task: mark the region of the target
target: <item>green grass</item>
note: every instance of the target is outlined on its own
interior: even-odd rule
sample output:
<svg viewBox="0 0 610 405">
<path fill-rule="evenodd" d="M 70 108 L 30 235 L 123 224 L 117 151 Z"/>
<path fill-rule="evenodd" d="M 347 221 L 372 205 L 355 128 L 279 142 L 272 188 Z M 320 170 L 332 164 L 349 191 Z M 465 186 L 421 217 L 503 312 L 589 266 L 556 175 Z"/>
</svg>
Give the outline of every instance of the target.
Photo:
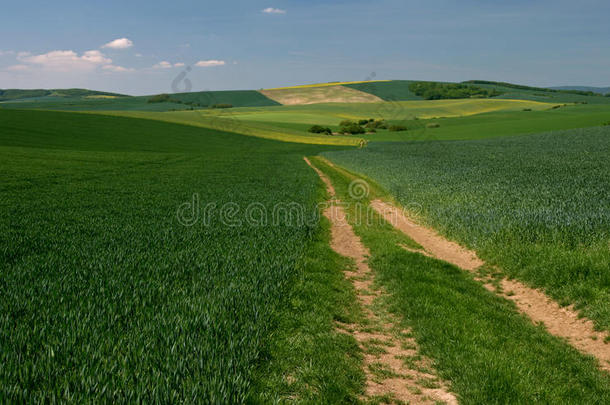
<svg viewBox="0 0 610 405">
<path fill-rule="evenodd" d="M 371 252 L 369 263 L 375 273 L 375 279 L 389 294 L 384 302 L 403 324 L 404 328 L 410 328 L 419 346 L 421 354 L 431 359 L 441 378 L 449 382 L 463 404 L 514 403 L 604 403 L 610 401 L 610 377 L 598 370 L 594 361 L 532 323 L 518 312 L 512 303 L 493 294 L 472 278 L 471 274 L 448 264 L 399 248 L 399 244 L 414 244 L 410 240 L 376 217 L 371 221 L 354 221 L 360 203 L 360 212 L 366 212 L 367 199 L 355 200 L 349 196 L 348 189 L 352 178 L 333 169 L 320 160 L 314 159 L 316 165 L 331 177 L 339 198 L 343 201 L 356 232 Z M 378 189 L 371 187 L 371 199 Z"/>
<path fill-rule="evenodd" d="M 39 100 L 55 98 L 77 98 L 106 96 L 115 97 L 127 97 L 127 96 L 115 93 L 102 92 L 83 89 L 30 89 L 26 90 L 18 89 L 6 89 L 4 90 L 0 90 L 0 101 L 17 100 L 27 99 L 32 100 Z"/>
<path fill-rule="evenodd" d="M 252 140 L 232 134 L 226 141 L 221 138 L 225 133 L 219 131 L 199 129 L 188 126 L 152 121 L 102 115 L 61 112 L 17 110 L 0 110 L 0 140 L 3 146 L 12 146 L 90 151 L 145 152 L 184 153 L 201 152 L 212 146 L 227 151 L 250 144 Z"/>
<path fill-rule="evenodd" d="M 150 119 L 197 126 L 277 140 L 308 143 L 346 145 L 359 145 L 363 139 L 370 141 L 393 141 L 467 139 L 484 138 L 600 125 L 610 120 L 610 107 L 606 105 L 569 105 L 554 109 L 555 104 L 524 100 L 478 99 L 388 102 L 384 103 L 335 103 L 289 106 L 238 107 L 227 109 L 199 109 L 195 111 L 167 111 L 171 109 L 184 110 L 189 105 L 172 103 L 147 103 L 145 97 L 128 97 L 112 100 L 75 101 L 58 103 L 0 103 L 0 108 L 36 108 L 85 111 Z M 324 125 L 338 132 L 340 122 L 346 119 L 355 120 L 368 118 L 385 119 L 391 124 L 406 125 L 410 131 L 398 132 L 379 130 L 375 133 L 359 136 L 316 136 L 306 131 L 313 125 Z M 186 93 L 180 97 L 200 96 L 208 93 Z M 428 123 L 439 123 L 440 128 L 425 128 Z"/>
<path fill-rule="evenodd" d="M 331 136 L 311 134 L 305 129 L 301 130 L 288 126 L 277 126 L 264 122 L 248 122 L 237 119 L 231 111 L 223 109 L 223 113 L 210 113 L 206 111 L 181 111 L 158 113 L 135 111 L 112 111 L 100 112 L 100 114 L 115 116 L 140 118 L 151 120 L 162 121 L 230 132 L 256 137 L 291 142 L 326 145 L 350 145 L 355 146 L 362 143 L 363 139 L 359 137 L 343 136 Z"/>
<path fill-rule="evenodd" d="M 424 219 L 444 234 L 476 250 L 483 259 L 499 267 L 507 274 L 525 281 L 535 287 L 541 287 L 561 303 L 572 303 L 601 328 L 610 330 L 610 233 L 610 164 L 608 158 L 610 147 L 610 127 L 593 128 L 487 140 L 445 142 L 377 143 L 357 152 L 332 152 L 325 154 L 336 163 L 375 179 L 393 196 L 404 205 L 417 204 Z"/>
<path fill-rule="evenodd" d="M 364 381 L 360 351 L 354 337 L 336 330 L 335 322 L 354 323 L 360 320 L 361 316 L 351 283 L 345 279 L 342 270 L 349 267 L 349 261 L 332 251 L 329 244 L 329 225 L 327 219 L 322 217 L 323 227 L 309 244 L 302 266 L 302 276 L 293 287 L 295 292 L 286 306 L 264 362 L 257 372 L 258 382 L 250 401 L 264 403 L 274 403 L 286 401 L 310 403 L 323 401 L 327 403 L 354 403 L 363 389 Z"/>
<path fill-rule="evenodd" d="M 369 135 L 361 136 L 370 141 L 458 140 L 477 139 L 536 133 L 556 130 L 580 128 L 598 126 L 610 120 L 610 107 L 603 105 L 573 105 L 557 109 L 534 111 L 506 111 L 492 112 L 460 117 L 438 118 L 423 120 L 396 120 L 390 121 L 405 125 L 411 130 L 403 133 L 395 133 L 384 131 Z M 440 124 L 440 128 L 426 128 L 426 124 L 433 122 Z"/>
<path fill-rule="evenodd" d="M 571 93 L 570 91 L 563 91 L 528 88 L 522 89 L 518 88 L 508 87 L 500 83 L 492 83 L 488 84 L 476 83 L 477 86 L 485 88 L 494 89 L 504 92 L 497 98 L 530 100 L 560 104 L 567 103 L 577 103 L 600 104 L 610 104 L 610 98 L 599 95 L 590 96 Z"/>
<path fill-rule="evenodd" d="M 115 98 L 104 98 L 100 99 L 77 97 L 46 97 L 34 99 L 11 100 L 0 103 L 0 108 L 35 109 L 72 111 L 101 111 L 105 110 L 126 111 L 165 111 L 190 109 L 191 105 L 170 102 L 156 103 L 149 103 L 150 96 L 126 96 Z M 215 104 L 231 104 L 235 107 L 252 107 L 280 105 L 257 91 L 249 90 L 241 91 L 213 91 L 182 93 L 171 94 L 172 99 L 199 104 L 201 106 L 211 106 Z M 85 95 L 107 94 L 111 93 L 91 92 Z"/>
<path fill-rule="evenodd" d="M 466 100 L 445 100 L 366 103 L 334 103 L 241 109 L 232 109 L 230 112 L 233 118 L 254 121 L 319 124 L 324 125 L 338 125 L 341 120 L 348 119 L 366 119 L 371 118 L 393 120 L 399 120 L 412 119 L 416 117 L 425 119 L 435 117 L 456 117 L 472 115 L 496 111 L 520 111 L 527 107 L 536 110 L 547 110 L 553 105 L 542 103 L 518 100 L 474 99 Z M 215 114 L 221 114 L 226 112 L 207 111 L 204 113 Z"/>
<path fill-rule="evenodd" d="M 249 223 L 243 211 L 254 202 L 269 219 L 277 203 L 297 202 L 312 212 L 322 190 L 318 177 L 302 160 L 302 155 L 319 153 L 325 147 L 283 143 L 192 127 L 145 120 L 81 114 L 32 111 L 0 111 L 0 211 L 0 348 L 0 396 L 6 402 L 178 402 L 237 403 L 257 396 L 256 386 L 279 391 L 279 381 L 263 382 L 259 372 L 271 360 L 275 371 L 289 367 L 345 376 L 314 387 L 331 398 L 352 398 L 360 388 L 360 374 L 356 371 L 354 341 L 332 334 L 332 316 L 346 311 L 353 298 L 340 281 L 340 261 L 320 246 L 327 232 L 315 222 L 304 224 L 280 218 L 278 225 Z M 322 337 L 319 347 L 300 345 L 312 349 L 305 355 L 284 360 L 281 355 L 289 350 L 278 328 L 288 325 L 305 337 L 310 332 Z M 189 228 L 177 220 L 177 207 L 192 200 L 195 193 L 200 197 L 200 221 Z M 221 220 L 220 211 L 226 202 L 241 210 L 232 218 L 243 222 L 237 228 Z M 315 296 L 318 304 L 305 310 L 294 319 L 287 319 L 290 309 L 309 296 Z M 315 378 L 297 376 L 297 394 Z M 207 203 L 216 204 L 217 210 L 206 216 Z"/>
<path fill-rule="evenodd" d="M 410 84 L 414 81 L 402 80 L 391 80 L 393 81 L 381 82 L 374 82 L 350 84 L 344 86 L 353 88 L 357 90 L 369 93 L 379 97 L 384 100 L 391 101 L 422 100 L 422 97 L 418 96 L 409 89 Z"/>
<path fill-rule="evenodd" d="M 317 136 L 307 132 L 308 128 L 315 124 L 328 126 L 338 131 L 340 121 L 347 119 L 356 120 L 366 118 L 386 119 L 390 122 L 402 123 L 406 121 L 414 128 L 421 128 L 425 123 L 425 119 L 409 123 L 414 117 L 457 116 L 480 114 L 486 111 L 520 111 L 524 108 L 541 109 L 549 108 L 548 104 L 506 100 L 440 100 L 396 103 L 334 103 L 297 106 L 285 106 L 250 108 L 236 108 L 225 110 L 182 111 L 159 113 L 132 111 L 126 112 L 107 111 L 101 113 L 108 114 L 153 119 L 219 129 L 267 138 L 297 142 L 328 144 L 345 144 L 358 145 L 363 138 L 374 140 L 394 140 L 415 137 L 419 132 L 401 133 L 399 134 L 381 130 L 376 134 L 359 136 Z"/>
<path fill-rule="evenodd" d="M 571 105 L 557 109 L 551 109 L 551 104 L 492 99 L 474 100 L 452 100 L 349 104 L 336 103 L 301 106 L 287 106 L 248 108 L 237 108 L 220 111 L 207 110 L 159 113 L 139 112 L 109 112 L 105 113 L 163 120 L 179 123 L 205 126 L 258 136 L 302 142 L 311 142 L 312 135 L 306 131 L 314 124 L 328 126 L 337 132 L 339 122 L 345 119 L 384 118 L 391 124 L 406 125 L 410 131 L 398 132 L 379 130 L 374 134 L 360 135 L 356 137 L 329 136 L 317 137 L 316 142 L 358 144 L 362 138 L 371 141 L 455 140 L 487 138 L 564 129 L 597 126 L 610 121 L 610 107 L 605 105 Z M 430 123 L 439 123 L 439 128 L 425 128 Z M 528 108 L 533 111 L 522 111 Z"/>
<path fill-rule="evenodd" d="M 610 98 L 605 98 L 602 96 L 593 96 L 574 94 L 567 92 L 561 92 L 541 89 L 537 90 L 531 89 L 518 89 L 504 86 L 500 84 L 484 84 L 476 83 L 475 86 L 490 89 L 494 89 L 505 93 L 495 98 L 500 99 L 509 99 L 528 100 L 561 104 L 566 103 L 585 102 L 591 104 L 610 104 Z M 422 98 L 413 93 L 409 88 L 410 84 L 415 81 L 403 80 L 391 80 L 393 81 L 363 83 L 347 84 L 344 86 L 373 94 L 387 101 L 396 101 L 421 100 Z"/>
<path fill-rule="evenodd" d="M 185 102 L 192 102 L 197 103 L 203 106 L 211 106 L 215 104 L 230 104 L 236 107 L 255 107 L 281 105 L 257 91 L 251 90 L 242 90 L 240 91 L 210 91 L 200 92 L 178 93 L 170 95 L 173 98 Z"/>
<path fill-rule="evenodd" d="M 84 100 L 80 97 L 74 98 L 46 98 L 38 100 L 30 100 L 26 99 L 13 102 L 0 102 L 0 109 L 30 109 L 47 110 L 70 111 L 93 111 L 106 110 L 129 111 L 166 111 L 174 109 L 180 110 L 189 108 L 191 107 L 184 104 L 174 103 L 148 103 L 149 96 L 137 96 L 135 97 L 123 97 L 115 99 L 88 99 Z"/>
</svg>

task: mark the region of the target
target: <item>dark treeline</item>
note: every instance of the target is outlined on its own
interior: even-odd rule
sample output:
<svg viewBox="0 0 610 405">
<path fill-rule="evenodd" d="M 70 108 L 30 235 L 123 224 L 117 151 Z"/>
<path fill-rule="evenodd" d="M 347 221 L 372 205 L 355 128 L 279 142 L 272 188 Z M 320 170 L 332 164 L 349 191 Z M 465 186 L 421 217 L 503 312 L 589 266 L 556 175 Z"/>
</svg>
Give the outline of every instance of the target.
<svg viewBox="0 0 610 405">
<path fill-rule="evenodd" d="M 486 98 L 498 96 L 504 93 L 494 89 L 487 89 L 472 85 L 451 83 L 427 82 L 414 82 L 410 84 L 409 89 L 415 94 L 427 100 L 449 99 L 472 98 Z"/>
</svg>

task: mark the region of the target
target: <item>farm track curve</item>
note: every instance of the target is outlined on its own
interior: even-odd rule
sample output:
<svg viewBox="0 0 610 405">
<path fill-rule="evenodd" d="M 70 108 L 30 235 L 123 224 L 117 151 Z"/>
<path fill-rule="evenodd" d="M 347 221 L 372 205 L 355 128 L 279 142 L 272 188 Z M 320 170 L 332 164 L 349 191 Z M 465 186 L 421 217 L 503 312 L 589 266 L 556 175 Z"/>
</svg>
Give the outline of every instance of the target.
<svg viewBox="0 0 610 405">
<path fill-rule="evenodd" d="M 433 372 L 430 361 L 418 354 L 417 343 L 408 330 L 401 329 L 392 315 L 376 304 L 376 300 L 385 293 L 373 285 L 373 276 L 366 259 L 370 254 L 347 221 L 347 216 L 336 195 L 331 181 L 323 172 L 312 164 L 308 159 L 304 158 L 305 162 L 316 172 L 324 183 L 331 198 L 324 214 L 331 223 L 331 246 L 334 251 L 343 256 L 352 259 L 355 268 L 345 270 L 344 274 L 353 284 L 365 318 L 363 324 L 349 324 L 337 323 L 338 330 L 352 335 L 358 343 L 364 354 L 363 362 L 366 379 L 365 399 L 388 397 L 399 402 L 431 404 L 441 402 L 449 404 L 458 404 L 457 398 L 448 390 L 448 384 L 440 380 Z M 415 358 L 420 359 L 409 364 L 407 360 Z"/>
<path fill-rule="evenodd" d="M 562 307 L 544 293 L 528 286 L 516 280 L 500 279 L 500 290 L 492 282 L 492 278 L 480 276 L 477 272 L 485 263 L 477 257 L 476 253 L 442 237 L 433 230 L 420 225 L 406 216 L 404 212 L 395 206 L 380 200 L 373 200 L 370 205 L 390 224 L 408 236 L 423 247 L 424 251 L 436 258 L 453 264 L 458 267 L 476 274 L 475 279 L 483 283 L 486 288 L 515 303 L 518 310 L 526 315 L 535 323 L 542 323 L 550 333 L 565 340 L 580 351 L 597 358 L 601 369 L 610 371 L 610 346 L 607 333 L 594 330 L 594 323 L 586 318 L 580 317 L 572 307 Z"/>
</svg>

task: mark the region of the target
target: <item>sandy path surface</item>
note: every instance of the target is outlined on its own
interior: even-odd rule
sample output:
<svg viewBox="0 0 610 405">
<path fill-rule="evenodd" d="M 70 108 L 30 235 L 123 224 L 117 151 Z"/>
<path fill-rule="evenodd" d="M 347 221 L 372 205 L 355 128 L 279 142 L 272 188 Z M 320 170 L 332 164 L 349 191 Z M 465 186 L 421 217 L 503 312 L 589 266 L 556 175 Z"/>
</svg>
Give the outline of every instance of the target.
<svg viewBox="0 0 610 405">
<path fill-rule="evenodd" d="M 516 280 L 503 279 L 499 282 L 503 290 L 499 292 L 488 280 L 477 277 L 488 289 L 514 302 L 519 310 L 529 316 L 534 323 L 541 322 L 551 334 L 565 339 L 569 343 L 581 351 L 597 358 L 602 369 L 610 371 L 610 343 L 603 343 L 607 339 L 608 333 L 595 331 L 593 322 L 585 318 L 579 318 L 578 314 L 570 307 L 563 307 L 540 291 L 529 287 Z M 422 226 L 413 221 L 400 209 L 388 203 L 378 200 L 373 200 L 371 205 L 384 219 L 422 246 L 425 251 L 434 257 L 446 261 L 466 270 L 473 272 L 485 263 L 477 257 L 476 253 L 442 237 L 433 230 Z"/>
<path fill-rule="evenodd" d="M 363 324 L 337 324 L 337 328 L 344 333 L 349 333 L 356 339 L 364 354 L 364 370 L 366 377 L 366 385 L 365 400 L 389 394 L 393 400 L 402 403 L 414 403 L 433 404 L 439 402 L 454 404 L 458 403 L 454 395 L 447 390 L 448 385 L 436 376 L 429 360 L 418 354 L 417 342 L 411 337 L 410 332 L 399 327 L 396 319 L 379 305 L 375 305 L 377 299 L 383 295 L 383 291 L 375 288 L 373 284 L 373 276 L 367 261 L 370 252 L 362 243 L 349 224 L 343 207 L 332 202 L 340 203 L 336 198 L 332 184 L 326 175 L 314 166 L 305 158 L 306 162 L 316 171 L 324 183 L 331 196 L 331 204 L 323 213 L 331 221 L 331 247 L 338 253 L 353 260 L 354 268 L 344 270 L 344 274 L 353 284 L 365 317 Z"/>
</svg>

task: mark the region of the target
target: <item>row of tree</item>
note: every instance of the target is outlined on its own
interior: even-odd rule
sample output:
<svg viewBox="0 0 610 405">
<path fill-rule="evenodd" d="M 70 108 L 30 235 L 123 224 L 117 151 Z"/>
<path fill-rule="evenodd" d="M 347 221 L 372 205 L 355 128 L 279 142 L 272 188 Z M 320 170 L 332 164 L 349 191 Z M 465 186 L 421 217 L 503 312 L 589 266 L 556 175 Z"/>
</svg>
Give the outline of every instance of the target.
<svg viewBox="0 0 610 405">
<path fill-rule="evenodd" d="M 410 91 L 426 100 L 450 99 L 473 98 L 486 98 L 498 96 L 504 93 L 494 89 L 487 89 L 477 86 L 464 84 L 452 83 L 428 82 L 414 82 L 409 85 Z"/>
<path fill-rule="evenodd" d="M 383 120 L 376 120 L 372 118 L 370 119 L 363 119 L 356 121 L 348 120 L 344 120 L 339 123 L 340 127 L 338 131 L 339 134 L 354 135 L 358 134 L 373 133 L 377 132 L 377 129 L 386 129 L 390 131 L 407 131 L 407 126 L 397 124 L 389 125 Z M 333 133 L 331 128 L 318 125 L 313 125 L 308 131 L 312 133 L 332 135 Z"/>
<path fill-rule="evenodd" d="M 210 106 L 202 104 L 192 101 L 185 101 L 178 99 L 173 98 L 168 94 L 164 93 L 162 94 L 154 95 L 147 100 L 148 103 L 156 103 L 169 102 L 179 104 L 183 104 L 188 105 L 192 107 L 200 107 L 221 108 L 232 108 L 234 105 L 227 103 L 217 103 Z"/>
</svg>

